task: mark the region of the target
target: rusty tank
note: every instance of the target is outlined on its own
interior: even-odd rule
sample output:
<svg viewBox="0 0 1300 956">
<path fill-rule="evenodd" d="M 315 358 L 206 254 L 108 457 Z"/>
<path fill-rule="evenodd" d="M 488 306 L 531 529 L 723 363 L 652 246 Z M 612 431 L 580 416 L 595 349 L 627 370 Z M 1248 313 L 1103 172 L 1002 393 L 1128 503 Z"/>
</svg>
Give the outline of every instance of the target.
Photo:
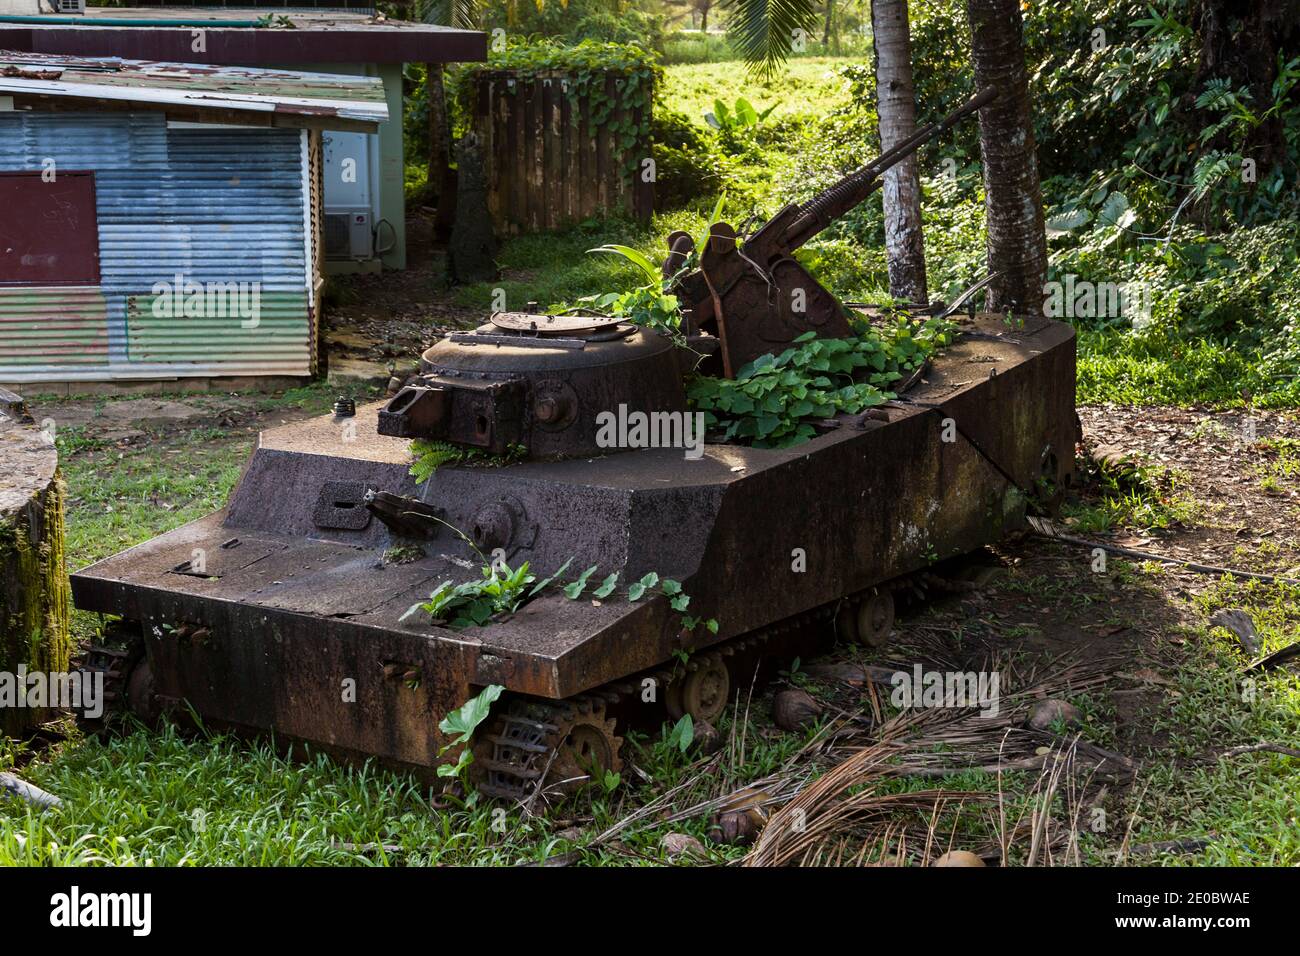
<svg viewBox="0 0 1300 956">
<path fill-rule="evenodd" d="M 473 331 L 451 333 L 423 353 L 420 373 L 390 400 L 264 431 L 225 508 L 74 573 L 76 607 L 117 617 L 125 647 L 93 649 L 84 666 L 108 672 L 123 702 L 145 717 L 193 711 L 209 722 L 308 742 L 333 753 L 371 757 L 433 777 L 450 744 L 439 721 L 490 685 L 505 689 L 472 743 L 477 784 L 486 794 L 515 799 L 621 767 L 621 723 L 651 714 L 716 721 L 766 658 L 830 636 L 880 645 L 893 626 L 895 594 L 940 560 L 972 552 L 1023 525 L 1030 502 L 1072 481 L 1076 436 L 1074 330 L 1042 318 L 965 313 L 956 340 L 874 409 L 817 421 L 815 437 L 789 448 L 765 449 L 704 438 L 693 455 L 680 446 L 622 448 L 600 441 L 601 413 L 687 414 L 684 380 L 706 362 L 724 376 L 807 333 L 850 335 L 845 308 L 824 290 L 808 297 L 813 314 L 789 312 L 776 298 L 805 276 L 791 252 L 836 214 L 823 196 L 777 214 L 779 241 L 744 240 L 717 224 L 700 252 L 675 235 L 664 271 L 686 311 L 681 336 L 668 336 L 611 316 L 501 313 Z M 525 561 L 538 579 L 591 566 L 625 584 L 649 577 L 677 582 L 699 622 L 688 622 L 663 591 L 632 601 L 623 586 L 599 599 L 588 589 L 575 601 L 553 586 L 478 626 L 456 627 L 410 611 L 443 583 L 477 580 L 487 554 L 516 569 Z M 422 485 L 411 476 L 411 438 L 494 456 L 443 465 Z M 835 192 L 841 209 L 861 201 L 890 154 Z"/>
</svg>

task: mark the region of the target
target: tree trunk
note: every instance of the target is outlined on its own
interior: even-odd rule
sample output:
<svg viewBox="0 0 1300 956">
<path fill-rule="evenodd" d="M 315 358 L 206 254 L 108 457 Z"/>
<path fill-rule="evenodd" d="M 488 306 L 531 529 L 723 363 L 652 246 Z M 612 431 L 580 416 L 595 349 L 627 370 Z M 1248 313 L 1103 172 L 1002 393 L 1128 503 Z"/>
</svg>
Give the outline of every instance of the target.
<svg viewBox="0 0 1300 956">
<path fill-rule="evenodd" d="M 430 63 L 425 65 L 427 72 L 429 135 L 428 185 L 437 194 L 437 211 L 434 227 L 435 238 L 442 240 L 449 236 L 454 222 L 457 197 L 456 173 L 451 166 L 452 140 L 449 114 L 447 108 L 445 88 L 445 66 L 440 63 Z"/>
<path fill-rule="evenodd" d="M 500 275 L 496 263 L 497 245 L 493 229 L 493 221 L 489 208 L 484 156 L 476 134 L 470 131 L 457 142 L 458 171 L 457 210 L 448 245 L 448 276 L 453 284 L 494 280 Z"/>
<path fill-rule="evenodd" d="M 3 472 L 0 476 L 0 672 L 15 674 L 21 665 L 29 672 L 60 673 L 68 671 L 71 647 L 69 628 L 69 586 L 64 566 L 63 487 L 57 469 L 57 452 L 44 433 L 27 418 L 20 399 L 0 388 L 0 446 L 3 450 Z M 0 705 L 0 735 L 20 736 L 51 717 L 51 712 L 24 707 Z"/>
<path fill-rule="evenodd" d="M 985 191 L 988 269 L 1005 273 L 988 287 L 987 307 L 990 311 L 1041 314 L 1047 263 L 1046 241 L 1023 43 L 1023 26 L 1018 0 L 967 0 L 967 10 L 972 32 L 972 55 L 976 87 L 997 86 L 1001 95 L 979 111 L 980 139 Z"/>
<path fill-rule="evenodd" d="M 834 0 L 826 0 L 826 13 L 824 21 L 824 26 L 822 42 L 824 47 L 828 47 L 830 40 L 833 23 L 834 11 Z"/>
<path fill-rule="evenodd" d="M 1296 40 L 1300 33 L 1293 9 L 1286 0 L 1257 0 L 1247 5 L 1230 0 L 1202 0 L 1194 10 L 1193 24 L 1202 38 L 1197 74 L 1197 88 L 1202 91 L 1209 80 L 1220 78 L 1229 80 L 1234 88 L 1247 87 L 1252 97 L 1251 109 L 1259 114 L 1273 104 L 1273 85 L 1277 78 L 1279 56 L 1285 62 L 1295 55 Z M 1283 116 L 1279 111 L 1252 132 L 1244 147 L 1244 154 L 1257 159 L 1262 172 L 1285 158 L 1286 148 Z M 1224 130 L 1202 147 L 1212 149 L 1229 148 L 1231 136 Z"/>
<path fill-rule="evenodd" d="M 871 7 L 881 149 L 885 152 L 916 132 L 915 92 L 911 64 L 907 0 L 872 0 Z M 922 304 L 927 303 L 928 296 L 921 211 L 921 193 L 917 155 L 913 155 L 886 171 L 883 183 L 883 198 L 890 293 L 895 299 Z"/>
<path fill-rule="evenodd" d="M 708 27 L 708 21 L 711 5 L 711 0 L 708 2 L 701 3 L 698 8 L 700 15 L 700 30 L 707 35 Z"/>
<path fill-rule="evenodd" d="M 426 63 L 427 106 L 429 126 L 429 149 L 427 165 L 429 187 L 440 190 L 450 168 L 451 152 L 451 135 L 444 80 L 444 65 L 440 63 Z"/>
</svg>

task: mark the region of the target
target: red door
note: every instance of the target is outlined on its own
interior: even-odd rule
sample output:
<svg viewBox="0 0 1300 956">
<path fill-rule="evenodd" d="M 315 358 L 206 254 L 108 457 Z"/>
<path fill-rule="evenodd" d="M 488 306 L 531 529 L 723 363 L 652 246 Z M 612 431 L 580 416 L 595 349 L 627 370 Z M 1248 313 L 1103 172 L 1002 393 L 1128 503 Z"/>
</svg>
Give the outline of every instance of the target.
<svg viewBox="0 0 1300 956">
<path fill-rule="evenodd" d="M 51 182 L 39 172 L 0 172 L 0 285 L 98 285 L 100 280 L 99 253 L 94 174 L 90 172 L 51 172 Z"/>
</svg>

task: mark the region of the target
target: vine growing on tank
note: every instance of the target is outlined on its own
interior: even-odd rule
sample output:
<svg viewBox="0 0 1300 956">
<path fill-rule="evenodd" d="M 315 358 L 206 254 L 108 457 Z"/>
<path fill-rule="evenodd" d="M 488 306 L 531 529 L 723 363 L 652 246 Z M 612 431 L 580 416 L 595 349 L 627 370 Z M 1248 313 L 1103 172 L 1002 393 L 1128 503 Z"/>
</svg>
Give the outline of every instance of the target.
<svg viewBox="0 0 1300 956">
<path fill-rule="evenodd" d="M 705 413 L 705 425 L 721 435 L 722 441 L 738 441 L 766 448 L 789 447 L 815 437 L 816 422 L 839 413 L 856 414 L 897 396 L 886 389 L 922 367 L 937 350 L 951 343 L 957 328 L 952 322 L 934 317 L 920 319 L 899 315 L 890 324 L 874 326 L 858 319 L 855 323 L 856 338 L 818 339 L 813 332 L 805 333 L 779 354 L 769 353 L 743 366 L 732 380 L 697 374 L 689 380 L 687 394 L 693 410 Z M 638 249 L 609 243 L 588 252 L 619 255 L 637 268 L 647 282 L 626 292 L 587 296 L 581 301 L 674 337 L 684 346 L 679 302 L 670 292 L 674 279 L 663 279 L 660 267 Z M 725 198 L 721 197 L 707 221 L 718 222 Z M 694 251 L 682 267 L 688 271 L 698 263 Z M 707 241 L 707 230 L 695 243 L 697 250 Z"/>
<path fill-rule="evenodd" d="M 503 615 L 511 614 L 553 585 L 557 585 L 567 599 L 574 601 L 582 598 L 599 567 L 593 564 L 570 582 L 557 584 L 574 561 L 568 558 L 553 574 L 539 582 L 526 561 L 513 570 L 499 557 L 481 566 L 481 578 L 457 584 L 450 580 L 443 581 L 430 595 L 429 599 L 412 605 L 401 617 L 403 621 L 418 612 L 425 612 L 433 622 L 441 622 L 455 630 L 486 626 Z M 629 603 L 636 603 L 648 595 L 666 597 L 673 611 L 679 615 L 683 629 L 693 633 L 701 625 L 713 635 L 720 629 L 716 618 L 702 619 L 686 613 L 692 603 L 679 582 L 651 572 L 627 584 L 624 596 Z M 607 599 L 618 589 L 620 572 L 614 571 L 590 591 L 590 598 L 597 602 Z M 473 548 L 467 537 L 457 532 Z"/>
</svg>

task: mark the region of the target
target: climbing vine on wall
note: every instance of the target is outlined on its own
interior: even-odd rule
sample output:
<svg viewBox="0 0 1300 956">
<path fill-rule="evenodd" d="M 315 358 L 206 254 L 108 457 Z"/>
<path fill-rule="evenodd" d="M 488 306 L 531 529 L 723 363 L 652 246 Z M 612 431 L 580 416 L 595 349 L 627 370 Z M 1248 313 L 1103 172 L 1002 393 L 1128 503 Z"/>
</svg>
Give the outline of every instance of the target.
<svg viewBox="0 0 1300 956">
<path fill-rule="evenodd" d="M 591 130 L 613 134 L 616 149 L 626 156 L 626 174 L 630 176 L 640 159 L 635 148 L 649 142 L 655 85 L 664 76 L 656 54 L 633 45 L 587 40 L 569 47 L 546 41 L 515 41 L 501 51 L 491 53 L 488 62 L 470 67 L 458 92 L 467 113 L 479 78 L 504 75 L 514 81 L 513 91 L 528 89 L 535 81 L 548 79 L 559 84 L 571 106 L 575 124 L 585 116 Z"/>
</svg>

